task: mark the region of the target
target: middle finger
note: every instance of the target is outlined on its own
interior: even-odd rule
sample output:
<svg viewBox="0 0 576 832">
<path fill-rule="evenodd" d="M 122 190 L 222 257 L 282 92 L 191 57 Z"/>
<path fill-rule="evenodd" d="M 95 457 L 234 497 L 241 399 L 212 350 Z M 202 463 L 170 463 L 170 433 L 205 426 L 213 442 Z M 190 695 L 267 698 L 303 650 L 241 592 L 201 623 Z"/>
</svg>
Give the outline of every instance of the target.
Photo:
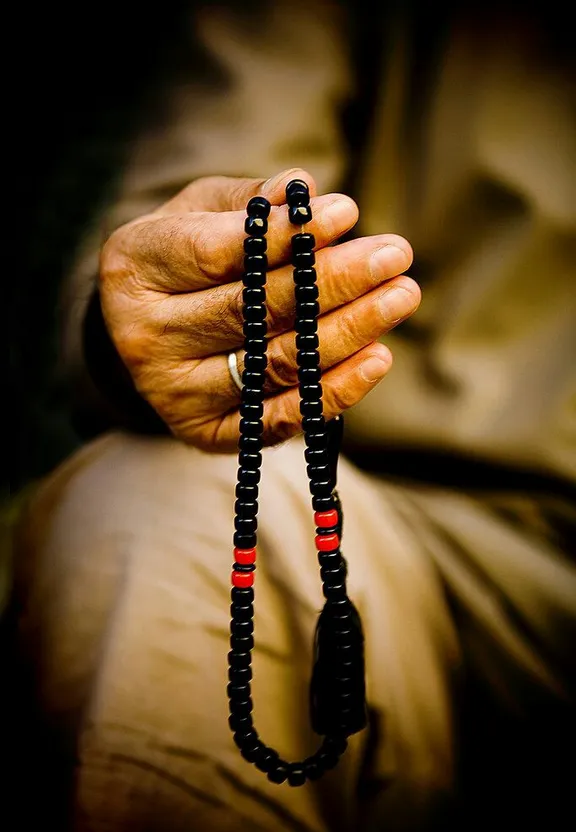
<svg viewBox="0 0 576 832">
<path fill-rule="evenodd" d="M 396 235 L 389 234 L 357 239 L 319 251 L 316 255 L 318 298 L 322 315 L 355 300 L 406 270 L 412 262 L 412 250 L 407 241 Z M 176 349 L 183 358 L 199 358 L 239 348 L 243 342 L 243 285 L 236 282 L 190 295 L 173 296 L 165 300 L 162 314 L 167 320 L 162 329 L 162 335 L 169 339 L 171 353 Z M 293 329 L 295 309 L 293 266 L 287 266 L 269 273 L 266 288 L 268 338 Z"/>
</svg>

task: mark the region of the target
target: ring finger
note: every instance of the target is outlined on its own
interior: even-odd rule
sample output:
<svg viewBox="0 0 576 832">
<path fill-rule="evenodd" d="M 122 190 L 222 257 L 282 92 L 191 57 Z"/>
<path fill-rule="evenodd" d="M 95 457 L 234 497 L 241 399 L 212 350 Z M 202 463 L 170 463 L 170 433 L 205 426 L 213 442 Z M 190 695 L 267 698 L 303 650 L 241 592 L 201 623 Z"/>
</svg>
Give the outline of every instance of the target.
<svg viewBox="0 0 576 832">
<path fill-rule="evenodd" d="M 325 371 L 342 362 L 376 340 L 417 309 L 420 301 L 420 291 L 417 283 L 407 276 L 400 276 L 386 284 L 385 288 L 374 290 L 341 308 L 321 316 L 318 320 L 318 347 L 321 369 Z M 194 373 L 193 386 L 202 389 L 209 411 L 206 416 L 237 407 L 241 394 L 228 368 L 227 356 L 220 355 L 207 358 L 197 363 Z M 298 384 L 295 333 L 291 330 L 273 338 L 268 342 L 265 393 L 271 395 Z M 240 376 L 243 369 L 243 352 L 237 354 L 237 365 Z"/>
</svg>

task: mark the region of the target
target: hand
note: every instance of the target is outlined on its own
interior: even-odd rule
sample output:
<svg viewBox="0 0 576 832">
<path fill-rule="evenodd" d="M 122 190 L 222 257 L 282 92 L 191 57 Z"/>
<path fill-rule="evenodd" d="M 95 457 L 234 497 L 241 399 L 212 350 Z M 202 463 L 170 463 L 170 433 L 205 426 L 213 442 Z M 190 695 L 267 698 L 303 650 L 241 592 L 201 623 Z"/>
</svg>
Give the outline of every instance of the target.
<svg viewBox="0 0 576 832">
<path fill-rule="evenodd" d="M 242 274 L 245 207 L 251 197 L 260 193 L 272 203 L 268 235 L 267 317 L 269 342 L 263 443 L 275 444 L 301 432 L 293 318 L 295 305 L 289 242 L 296 229 L 290 225 L 285 204 L 285 185 L 293 178 L 304 178 L 310 186 L 313 220 L 305 229 L 315 235 L 320 309 L 319 335 L 325 417 L 331 418 L 360 401 L 389 370 L 392 355 L 377 339 L 417 309 L 420 298 L 419 286 L 407 276 L 397 277 L 411 264 L 412 250 L 404 238 L 387 234 L 331 245 L 355 224 L 359 215 L 354 201 L 340 194 L 317 196 L 314 181 L 304 170 L 289 170 L 268 181 L 219 177 L 198 179 L 157 210 L 118 229 L 105 244 L 101 258 L 100 290 L 103 312 L 109 332 L 141 395 L 151 404 L 178 438 L 210 452 L 229 452 L 237 449 L 240 393 L 229 374 L 226 354 L 237 349 L 239 372 L 242 368 Z"/>
</svg>

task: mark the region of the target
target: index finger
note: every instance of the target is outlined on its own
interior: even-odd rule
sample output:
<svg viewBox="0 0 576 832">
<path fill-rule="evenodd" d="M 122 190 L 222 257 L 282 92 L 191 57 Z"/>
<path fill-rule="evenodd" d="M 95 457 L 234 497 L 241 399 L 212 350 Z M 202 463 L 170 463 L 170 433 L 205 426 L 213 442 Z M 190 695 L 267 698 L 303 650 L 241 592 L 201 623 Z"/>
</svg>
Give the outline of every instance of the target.
<svg viewBox="0 0 576 832">
<path fill-rule="evenodd" d="M 122 230 L 119 242 L 122 256 L 116 262 L 128 261 L 124 266 L 145 289 L 172 294 L 195 291 L 237 280 L 242 274 L 244 263 L 245 211 L 192 213 L 174 216 L 160 216 L 138 221 Z M 306 225 L 306 231 L 315 235 L 316 248 L 322 248 L 334 242 L 354 225 L 358 217 L 358 209 L 353 200 L 341 194 L 330 194 L 311 199 L 313 220 Z M 273 269 L 289 261 L 291 252 L 291 239 L 296 229 L 289 221 L 286 206 L 272 206 L 268 220 L 267 249 L 267 268 Z"/>
<path fill-rule="evenodd" d="M 269 179 L 241 178 L 222 176 L 211 176 L 199 178 L 191 183 L 174 197 L 154 211 L 154 215 L 163 216 L 188 212 L 218 212 L 243 210 L 253 196 L 263 196 L 273 205 L 280 205 L 285 202 L 285 187 L 292 179 L 300 179 L 306 182 L 312 197 L 317 195 L 316 184 L 311 174 L 300 168 L 290 168 Z"/>
</svg>

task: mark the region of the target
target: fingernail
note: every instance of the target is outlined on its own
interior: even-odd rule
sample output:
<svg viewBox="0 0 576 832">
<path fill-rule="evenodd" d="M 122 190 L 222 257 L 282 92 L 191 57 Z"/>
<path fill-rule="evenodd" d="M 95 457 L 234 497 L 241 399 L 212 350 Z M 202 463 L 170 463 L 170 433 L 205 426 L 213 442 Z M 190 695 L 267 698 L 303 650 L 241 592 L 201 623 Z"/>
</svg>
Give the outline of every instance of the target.
<svg viewBox="0 0 576 832">
<path fill-rule="evenodd" d="M 393 323 L 409 315 L 418 306 L 418 297 L 414 291 L 414 282 L 407 282 L 405 283 L 397 282 L 394 286 L 386 290 L 380 297 L 378 301 L 381 313 L 384 319 L 389 323 Z"/>
<path fill-rule="evenodd" d="M 400 247 L 389 244 L 375 250 L 370 257 L 369 268 L 372 276 L 376 281 L 381 277 L 383 273 L 399 273 L 408 267 L 408 255 Z"/>
<path fill-rule="evenodd" d="M 385 358 L 382 356 L 371 356 L 364 361 L 360 366 L 360 375 L 367 383 L 374 383 L 380 380 L 386 373 L 390 366 L 390 360 Z"/>
</svg>

